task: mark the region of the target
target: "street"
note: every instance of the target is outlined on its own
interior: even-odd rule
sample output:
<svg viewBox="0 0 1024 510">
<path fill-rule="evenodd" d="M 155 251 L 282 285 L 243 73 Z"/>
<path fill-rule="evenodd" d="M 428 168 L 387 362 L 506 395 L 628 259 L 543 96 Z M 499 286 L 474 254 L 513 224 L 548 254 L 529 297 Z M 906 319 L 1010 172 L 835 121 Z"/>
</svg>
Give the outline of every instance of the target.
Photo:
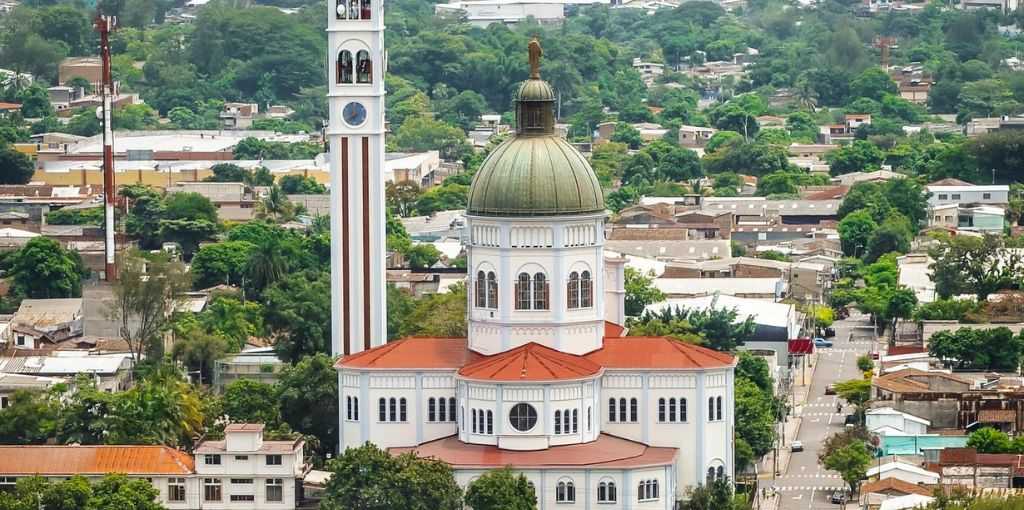
<svg viewBox="0 0 1024 510">
<path fill-rule="evenodd" d="M 796 439 L 803 443 L 804 451 L 793 453 L 789 456 L 788 466 L 776 480 L 761 479 L 762 487 L 776 487 L 778 494 L 775 499 L 781 510 L 812 509 L 836 509 L 840 506 L 829 502 L 829 498 L 834 489 L 846 487 L 838 473 L 827 470 L 818 464 L 817 456 L 824 440 L 833 433 L 843 430 L 845 415 L 853 411 L 851 406 L 845 405 L 841 414 L 836 412 L 839 399 L 833 395 L 825 396 L 825 389 L 828 384 L 860 377 L 856 364 L 857 357 L 871 351 L 872 340 L 867 338 L 850 342 L 850 333 L 857 327 L 869 324 L 857 317 L 834 323 L 837 335 L 831 339 L 835 347 L 818 349 L 817 363 L 805 403 L 797 402 L 796 415 L 803 419 Z M 788 440 L 784 448 L 790 448 Z"/>
</svg>

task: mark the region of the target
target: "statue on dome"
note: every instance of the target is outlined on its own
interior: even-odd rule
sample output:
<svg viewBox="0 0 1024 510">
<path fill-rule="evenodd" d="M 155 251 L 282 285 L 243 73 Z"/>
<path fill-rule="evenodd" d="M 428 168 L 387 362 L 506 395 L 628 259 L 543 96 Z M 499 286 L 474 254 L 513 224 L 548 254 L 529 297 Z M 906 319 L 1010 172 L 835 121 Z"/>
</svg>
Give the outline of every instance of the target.
<svg viewBox="0 0 1024 510">
<path fill-rule="evenodd" d="M 540 79 L 540 58 L 544 55 L 537 37 L 533 37 L 528 46 L 530 73 L 530 79 Z"/>
</svg>

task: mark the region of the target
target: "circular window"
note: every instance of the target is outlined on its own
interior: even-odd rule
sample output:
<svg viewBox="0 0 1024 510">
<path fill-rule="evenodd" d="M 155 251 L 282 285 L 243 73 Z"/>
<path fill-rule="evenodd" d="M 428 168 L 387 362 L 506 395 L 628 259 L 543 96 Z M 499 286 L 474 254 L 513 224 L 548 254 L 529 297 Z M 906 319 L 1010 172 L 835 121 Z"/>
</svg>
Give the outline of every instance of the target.
<svg viewBox="0 0 1024 510">
<path fill-rule="evenodd" d="M 537 413 L 534 407 L 525 403 L 518 403 L 510 410 L 510 423 L 513 428 L 521 432 L 526 432 L 533 428 L 536 424 L 538 417 Z"/>
</svg>

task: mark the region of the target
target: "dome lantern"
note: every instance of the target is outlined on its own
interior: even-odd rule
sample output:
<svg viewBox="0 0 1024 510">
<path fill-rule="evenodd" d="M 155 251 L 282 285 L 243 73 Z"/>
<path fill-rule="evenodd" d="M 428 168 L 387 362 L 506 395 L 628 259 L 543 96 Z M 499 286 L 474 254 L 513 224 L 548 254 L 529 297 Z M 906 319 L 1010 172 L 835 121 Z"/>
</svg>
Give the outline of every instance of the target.
<svg viewBox="0 0 1024 510">
<path fill-rule="evenodd" d="M 555 92 L 551 85 L 540 78 L 540 59 L 543 51 L 535 37 L 529 44 L 530 77 L 521 84 L 516 95 L 516 135 L 495 148 L 482 164 L 473 179 L 469 193 L 467 213 L 471 215 L 516 217 L 591 214 L 604 212 L 603 193 L 595 174 L 584 156 L 567 141 L 555 133 Z"/>
</svg>

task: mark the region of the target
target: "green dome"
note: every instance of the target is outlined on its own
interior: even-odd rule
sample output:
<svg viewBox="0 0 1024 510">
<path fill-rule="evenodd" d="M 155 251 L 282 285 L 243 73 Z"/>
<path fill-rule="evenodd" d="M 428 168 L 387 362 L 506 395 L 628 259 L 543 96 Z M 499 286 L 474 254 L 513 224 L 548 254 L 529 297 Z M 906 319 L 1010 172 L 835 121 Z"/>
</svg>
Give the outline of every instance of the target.
<svg viewBox="0 0 1024 510">
<path fill-rule="evenodd" d="M 474 176 L 468 196 L 467 214 L 487 216 L 539 216 L 596 213 L 604 211 L 603 195 L 598 179 L 583 155 L 565 140 L 553 134 L 538 136 L 518 136 L 506 141 L 493 150 Z"/>
<path fill-rule="evenodd" d="M 555 101 L 556 98 L 554 90 L 548 82 L 540 79 L 529 79 L 522 82 L 515 97 L 520 101 Z"/>
</svg>

